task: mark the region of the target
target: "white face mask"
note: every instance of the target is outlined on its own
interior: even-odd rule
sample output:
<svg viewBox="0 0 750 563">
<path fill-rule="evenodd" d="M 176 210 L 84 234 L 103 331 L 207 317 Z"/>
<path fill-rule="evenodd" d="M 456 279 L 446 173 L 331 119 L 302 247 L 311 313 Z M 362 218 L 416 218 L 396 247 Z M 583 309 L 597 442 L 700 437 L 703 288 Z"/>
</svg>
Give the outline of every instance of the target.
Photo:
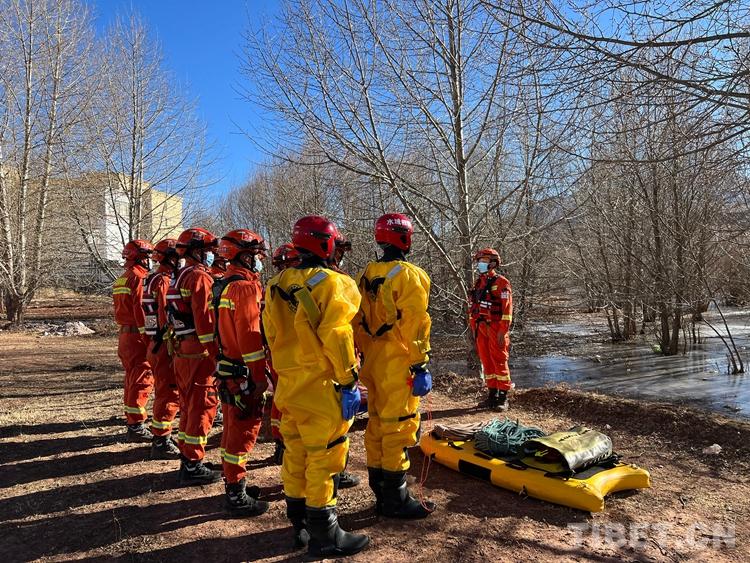
<svg viewBox="0 0 750 563">
<path fill-rule="evenodd" d="M 154 265 L 154 264 L 153 260 L 149 258 L 147 261 L 146 266 L 148 270 L 149 270 L 153 269 Z"/>
<path fill-rule="evenodd" d="M 476 269 L 478 273 L 483 274 L 488 272 L 489 270 L 489 264 L 485 262 L 478 262 L 476 266 Z"/>
<path fill-rule="evenodd" d="M 203 263 L 205 266 L 210 267 L 213 265 L 214 261 L 214 254 L 212 251 L 208 251 L 204 254 Z"/>
<path fill-rule="evenodd" d="M 261 273 L 263 270 L 263 263 L 259 256 L 255 255 L 253 258 L 253 263 L 252 270 L 256 273 Z"/>
<path fill-rule="evenodd" d="M 186 259 L 184 258 L 179 258 L 177 262 L 177 268 L 180 269 L 184 268 L 186 263 Z"/>
</svg>

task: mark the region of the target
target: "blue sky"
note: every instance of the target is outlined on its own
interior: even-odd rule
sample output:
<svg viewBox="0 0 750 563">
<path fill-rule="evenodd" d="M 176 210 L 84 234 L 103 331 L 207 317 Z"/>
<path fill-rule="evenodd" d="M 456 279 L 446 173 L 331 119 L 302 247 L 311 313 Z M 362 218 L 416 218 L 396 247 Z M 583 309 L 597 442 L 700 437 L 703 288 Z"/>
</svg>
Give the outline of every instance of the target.
<svg viewBox="0 0 750 563">
<path fill-rule="evenodd" d="M 256 164 L 263 160 L 264 156 L 248 138 L 240 133 L 238 125 L 251 125 L 258 118 L 249 102 L 241 100 L 233 88 L 241 81 L 239 54 L 242 44 L 242 35 L 248 23 L 248 18 L 272 14 L 279 7 L 276 0 L 89 0 L 99 30 L 104 30 L 118 13 L 127 13 L 132 7 L 141 14 L 145 22 L 157 36 L 163 50 L 166 65 L 187 88 L 189 97 L 197 99 L 199 116 L 207 123 L 209 137 L 218 147 L 222 156 L 217 172 L 223 177 L 211 190 L 218 195 L 243 182 Z"/>
</svg>

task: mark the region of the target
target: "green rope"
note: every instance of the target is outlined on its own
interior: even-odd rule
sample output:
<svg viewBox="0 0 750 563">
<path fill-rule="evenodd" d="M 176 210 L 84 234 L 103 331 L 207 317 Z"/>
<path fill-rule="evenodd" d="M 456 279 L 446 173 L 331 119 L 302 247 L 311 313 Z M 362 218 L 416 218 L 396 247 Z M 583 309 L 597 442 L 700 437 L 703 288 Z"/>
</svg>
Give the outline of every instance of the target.
<svg viewBox="0 0 750 563">
<path fill-rule="evenodd" d="M 523 443 L 531 439 L 538 438 L 546 434 L 538 428 L 524 426 L 517 421 L 513 422 L 506 417 L 504 420 L 494 419 L 484 428 L 475 435 L 475 446 L 478 450 L 495 457 L 500 457 L 518 454 Z"/>
</svg>

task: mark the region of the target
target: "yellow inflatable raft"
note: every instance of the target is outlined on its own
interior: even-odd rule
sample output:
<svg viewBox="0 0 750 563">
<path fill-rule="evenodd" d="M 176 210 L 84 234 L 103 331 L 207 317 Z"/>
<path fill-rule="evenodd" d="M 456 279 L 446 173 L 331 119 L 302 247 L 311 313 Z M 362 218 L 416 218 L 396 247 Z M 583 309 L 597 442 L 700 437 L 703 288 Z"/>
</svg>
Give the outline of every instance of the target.
<svg viewBox="0 0 750 563">
<path fill-rule="evenodd" d="M 543 469 L 531 468 L 510 460 L 494 458 L 476 449 L 472 441 L 465 442 L 441 440 L 429 434 L 421 438 L 421 448 L 425 455 L 430 456 L 439 463 L 462 473 L 488 481 L 500 487 L 535 498 L 562 505 L 591 512 L 599 512 L 604 510 L 604 499 L 608 494 L 625 490 L 650 488 L 650 472 L 634 465 L 619 463 L 609 467 L 594 466 L 569 478 L 553 476 Z"/>
</svg>

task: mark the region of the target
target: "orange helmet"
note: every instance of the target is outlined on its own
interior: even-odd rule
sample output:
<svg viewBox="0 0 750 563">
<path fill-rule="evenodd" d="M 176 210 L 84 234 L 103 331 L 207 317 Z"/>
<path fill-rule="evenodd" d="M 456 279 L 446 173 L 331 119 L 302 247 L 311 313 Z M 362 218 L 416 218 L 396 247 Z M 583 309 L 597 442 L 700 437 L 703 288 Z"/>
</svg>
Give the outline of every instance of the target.
<svg viewBox="0 0 750 563">
<path fill-rule="evenodd" d="M 240 253 L 249 252 L 265 256 L 266 247 L 264 239 L 259 235 L 247 229 L 237 229 L 229 232 L 223 236 L 219 242 L 218 255 L 228 261 L 235 259 Z"/>
<path fill-rule="evenodd" d="M 287 268 L 297 266 L 300 262 L 300 253 L 296 250 L 292 244 L 287 243 L 278 247 L 273 253 L 272 262 L 273 266 L 279 271 L 283 270 Z"/>
<path fill-rule="evenodd" d="M 494 261 L 498 266 L 500 263 L 500 257 L 499 253 L 495 250 L 491 248 L 485 248 L 477 251 L 474 255 L 473 260 L 476 262 L 483 258 L 489 259 L 490 262 Z"/>
<path fill-rule="evenodd" d="M 390 213 L 382 216 L 375 222 L 375 238 L 377 243 L 382 244 L 389 244 L 405 252 L 409 251 L 411 244 L 411 240 L 414 230 L 412 222 L 408 216 L 398 213 Z"/>
<path fill-rule="evenodd" d="M 206 249 L 216 246 L 218 240 L 212 233 L 205 229 L 201 228 L 191 228 L 182 232 L 177 239 L 176 249 L 179 256 L 183 256 L 191 251 L 195 249 Z"/>
<path fill-rule="evenodd" d="M 178 239 L 168 238 L 160 241 L 154 246 L 154 251 L 152 257 L 154 260 L 161 263 L 173 256 L 177 256 L 177 252 L 176 247 Z"/>
<path fill-rule="evenodd" d="M 297 250 L 308 252 L 325 260 L 330 259 L 333 255 L 335 247 L 335 239 L 338 231 L 334 223 L 324 217 L 311 215 L 303 217 L 296 222 L 294 226 L 292 238 L 292 243 Z"/>
<path fill-rule="evenodd" d="M 153 245 L 148 241 L 140 239 L 135 239 L 128 242 L 124 247 L 122 253 L 122 258 L 129 262 L 150 257 L 154 249 Z"/>
</svg>

